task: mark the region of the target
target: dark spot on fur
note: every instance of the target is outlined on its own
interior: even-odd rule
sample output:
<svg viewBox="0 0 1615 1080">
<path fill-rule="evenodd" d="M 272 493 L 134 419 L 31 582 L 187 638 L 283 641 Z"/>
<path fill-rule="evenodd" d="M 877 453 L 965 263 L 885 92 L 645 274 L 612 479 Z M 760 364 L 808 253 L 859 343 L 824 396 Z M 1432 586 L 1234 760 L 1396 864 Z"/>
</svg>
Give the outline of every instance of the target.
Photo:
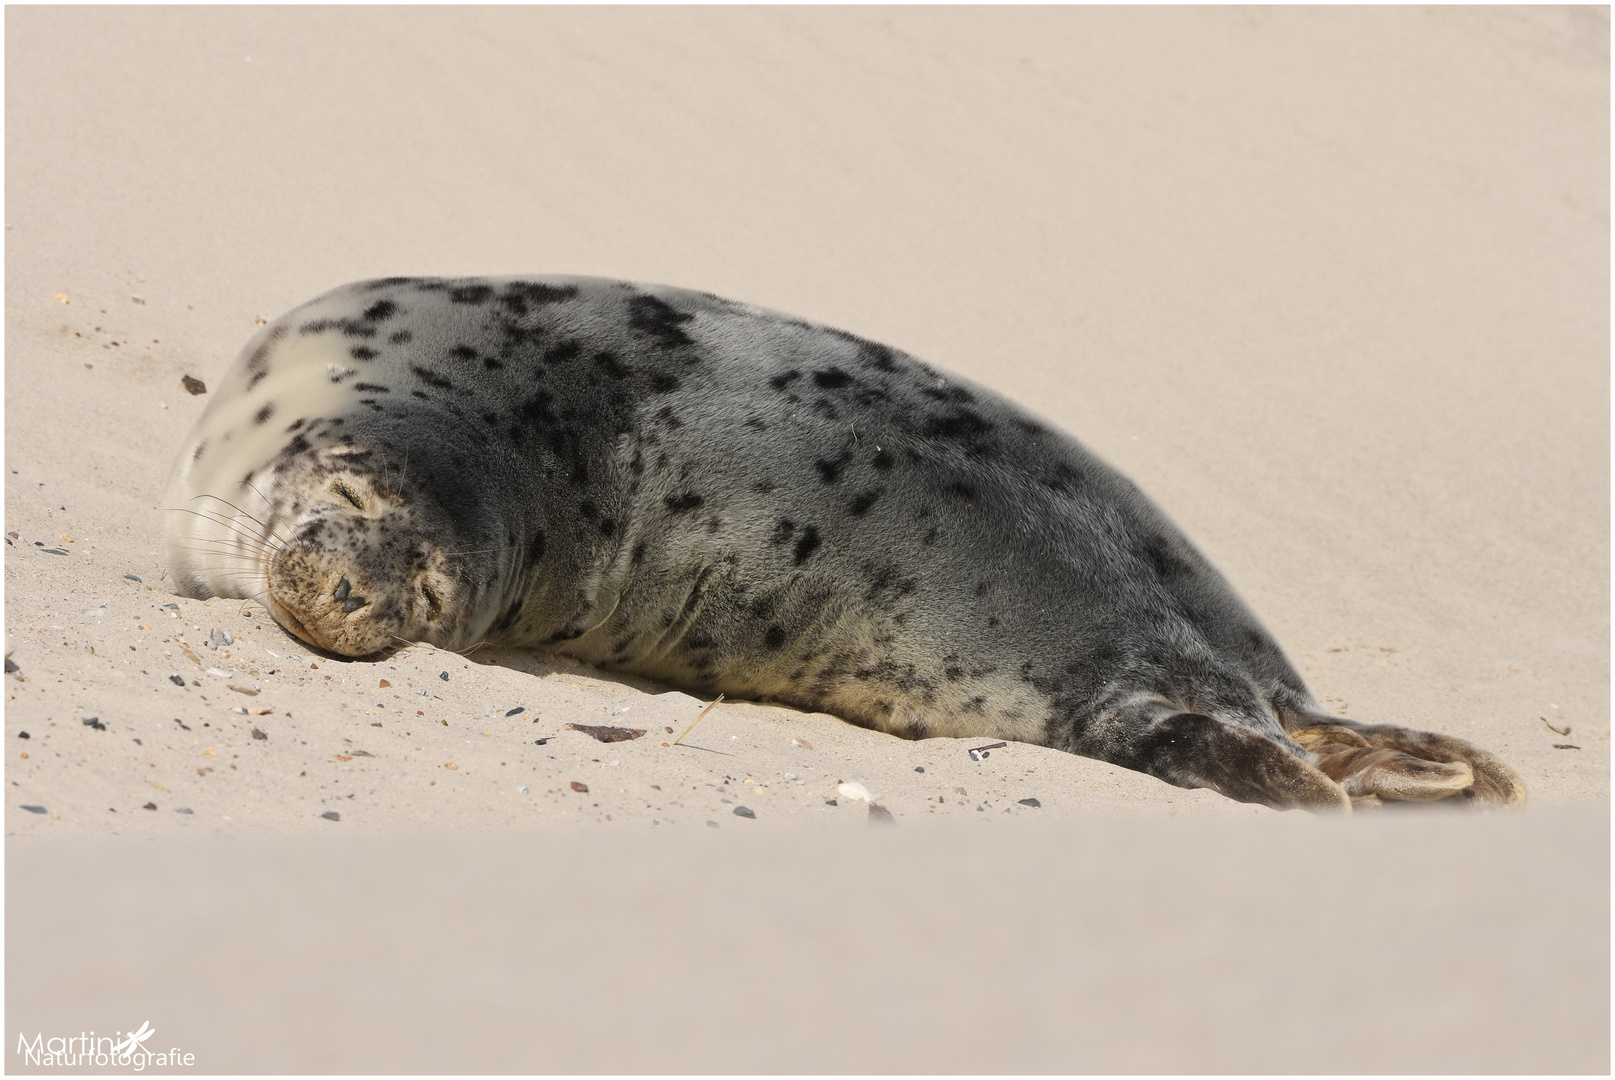
<svg viewBox="0 0 1615 1080">
<path fill-rule="evenodd" d="M 662 393 L 669 392 L 679 389 L 680 381 L 675 375 L 664 373 L 657 373 L 652 376 L 650 385 L 653 392 Z"/>
<path fill-rule="evenodd" d="M 606 518 L 601 521 L 599 525 L 599 531 L 602 536 L 609 538 L 615 536 L 619 531 L 619 525 L 614 519 Z"/>
<path fill-rule="evenodd" d="M 629 303 L 629 323 L 633 330 L 654 338 L 664 346 L 677 346 L 689 344 L 691 339 L 681 328 L 682 324 L 688 322 L 693 318 L 691 314 L 680 312 L 659 298 L 648 294 L 638 294 Z"/>
<path fill-rule="evenodd" d="M 922 429 L 922 433 L 928 437 L 970 442 L 978 440 L 993 430 L 993 425 L 978 414 L 972 410 L 965 409 L 946 416 L 932 417 Z"/>
<path fill-rule="evenodd" d="M 679 514 L 691 512 L 701 506 L 703 501 L 701 496 L 688 492 L 677 495 L 669 495 L 664 498 L 664 503 L 670 512 Z"/>
<path fill-rule="evenodd" d="M 483 356 L 482 362 L 486 370 L 497 370 L 502 369 L 504 365 L 498 360 L 489 356 Z"/>
<path fill-rule="evenodd" d="M 276 407 L 274 402 L 268 402 L 254 413 L 253 419 L 254 423 L 260 425 L 266 423 L 274 413 Z"/>
<path fill-rule="evenodd" d="M 529 543 L 527 552 L 529 564 L 535 564 L 543 558 L 547 547 L 545 533 L 541 530 L 536 530 Z"/>
<path fill-rule="evenodd" d="M 987 626 L 990 628 L 994 628 L 1000 625 L 1000 620 L 996 617 L 989 617 L 987 621 Z"/>
<path fill-rule="evenodd" d="M 777 489 L 777 484 L 770 479 L 765 479 L 753 485 L 752 490 L 757 493 L 762 494 L 770 494 Z"/>
<path fill-rule="evenodd" d="M 470 286 L 452 287 L 448 291 L 452 302 L 459 304 L 478 305 L 485 303 L 493 296 L 493 289 L 486 285 L 479 284 Z"/>
<path fill-rule="evenodd" d="M 413 336 L 411 331 L 407 330 L 400 330 L 389 335 L 389 342 L 396 344 L 404 344 L 410 342 Z"/>
<path fill-rule="evenodd" d="M 1192 567 L 1174 552 L 1165 537 L 1154 536 L 1140 546 L 1140 554 L 1159 578 L 1164 581 L 1174 580 L 1192 573 Z"/>
<path fill-rule="evenodd" d="M 853 381 L 851 376 L 837 368 L 832 367 L 821 371 L 815 372 L 813 378 L 816 385 L 824 389 L 838 389 L 846 386 Z"/>
<path fill-rule="evenodd" d="M 635 545 L 631 553 L 631 562 L 636 565 L 642 562 L 646 553 L 646 545 L 643 541 Z"/>
<path fill-rule="evenodd" d="M 848 505 L 849 512 L 854 516 L 863 516 L 881 496 L 882 492 L 878 490 L 863 493 L 852 500 Z"/>
<path fill-rule="evenodd" d="M 794 559 L 795 565 L 803 565 L 820 545 L 820 539 L 817 529 L 813 526 L 806 526 L 795 548 Z"/>
<path fill-rule="evenodd" d="M 837 482 L 846 463 L 849 455 L 844 454 L 834 460 L 819 459 L 814 463 L 819 472 L 824 483 L 829 484 Z"/>
<path fill-rule="evenodd" d="M 468 361 L 476 358 L 478 354 L 474 348 L 465 344 L 461 344 L 455 346 L 449 350 L 449 355 L 457 360 Z"/>
<path fill-rule="evenodd" d="M 500 300 L 505 307 L 517 315 L 526 315 L 530 308 L 544 306 L 572 299 L 578 291 L 575 285 L 555 286 L 532 282 L 517 281 L 507 284 Z"/>
<path fill-rule="evenodd" d="M 791 370 L 773 377 L 768 381 L 777 390 L 783 390 L 793 381 L 800 377 L 800 372 L 796 370 Z"/>
<path fill-rule="evenodd" d="M 377 302 L 365 310 L 362 317 L 367 321 L 374 322 L 383 321 L 391 317 L 396 312 L 396 305 L 393 301 L 384 299 Z"/>
<path fill-rule="evenodd" d="M 361 382 L 354 385 L 355 391 L 378 393 L 386 393 L 390 392 L 390 388 L 376 384 Z"/>
<path fill-rule="evenodd" d="M 285 432 L 289 434 L 297 431 L 304 426 L 306 422 L 306 418 L 299 418 L 286 428 Z"/>
<path fill-rule="evenodd" d="M 872 466 L 879 471 L 889 471 L 893 468 L 894 462 L 892 457 L 886 450 L 880 449 L 874 456 L 871 461 Z"/>
<path fill-rule="evenodd" d="M 923 546 L 933 546 L 939 536 L 939 532 L 937 528 L 932 528 L 922 537 L 921 542 Z"/>
<path fill-rule="evenodd" d="M 747 428 L 758 431 L 762 431 L 766 430 L 766 424 L 759 418 L 754 417 L 746 421 L 744 425 Z"/>
<path fill-rule="evenodd" d="M 794 522 L 788 519 L 779 519 L 770 537 L 770 543 L 775 546 L 780 546 L 788 542 L 796 527 Z"/>
<path fill-rule="evenodd" d="M 771 624 L 765 632 L 764 645 L 769 651 L 778 651 L 786 644 L 787 636 L 783 628 L 776 624 Z"/>
<path fill-rule="evenodd" d="M 615 356 L 609 352 L 603 351 L 594 354 L 593 363 L 614 380 L 622 380 L 628 377 L 630 371 L 619 362 Z"/>
<path fill-rule="evenodd" d="M 973 500 L 977 493 L 975 488 L 969 484 L 959 481 L 955 481 L 947 485 L 946 489 L 948 492 L 966 500 Z"/>
<path fill-rule="evenodd" d="M 678 419 L 671 406 L 664 406 L 656 415 L 656 419 L 670 430 L 676 430 L 682 427 L 683 423 Z"/>
<path fill-rule="evenodd" d="M 355 359 L 363 361 L 367 361 L 372 359 L 379 355 L 377 351 L 367 346 L 361 345 L 350 348 L 350 355 Z"/>
<path fill-rule="evenodd" d="M 581 346 L 576 340 L 567 340 L 556 344 L 545 350 L 542 359 L 544 364 L 562 364 L 570 361 L 578 356 L 581 352 Z"/>
<path fill-rule="evenodd" d="M 438 389 L 453 390 L 455 386 L 451 381 L 420 365 L 412 364 L 409 369 L 425 383 Z"/>
</svg>

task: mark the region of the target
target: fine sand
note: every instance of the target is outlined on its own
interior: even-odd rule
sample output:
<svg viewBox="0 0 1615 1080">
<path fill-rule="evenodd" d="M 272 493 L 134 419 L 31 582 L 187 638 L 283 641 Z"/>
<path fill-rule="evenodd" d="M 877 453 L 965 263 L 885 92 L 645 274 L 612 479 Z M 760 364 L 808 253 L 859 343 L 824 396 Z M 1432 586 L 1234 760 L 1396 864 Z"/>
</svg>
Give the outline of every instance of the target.
<svg viewBox="0 0 1615 1080">
<path fill-rule="evenodd" d="M 347 9 L 11 7 L 6 12 L 5 632 L 6 1070 L 32 1072 L 16 1040 L 155 1027 L 148 1051 L 194 1053 L 193 1072 L 1609 1071 L 1609 26 L 1607 9 Z M 314 657 L 252 602 L 176 598 L 162 566 L 163 484 L 184 434 L 209 400 L 182 388 L 183 375 L 214 384 L 257 325 L 332 285 L 375 275 L 592 273 L 695 287 L 845 327 L 1002 391 L 1073 434 L 1140 483 L 1233 581 L 1332 710 L 1469 738 L 1519 769 L 1531 803 L 1513 815 L 1396 809 L 1334 822 L 1242 805 L 1084 759 L 1016 743 L 973 762 L 968 739 L 908 742 L 796 710 L 724 701 L 676 746 L 704 701 L 539 654 L 411 648 L 377 664 Z M 639 740 L 599 743 L 569 723 L 644 729 Z"/>
</svg>

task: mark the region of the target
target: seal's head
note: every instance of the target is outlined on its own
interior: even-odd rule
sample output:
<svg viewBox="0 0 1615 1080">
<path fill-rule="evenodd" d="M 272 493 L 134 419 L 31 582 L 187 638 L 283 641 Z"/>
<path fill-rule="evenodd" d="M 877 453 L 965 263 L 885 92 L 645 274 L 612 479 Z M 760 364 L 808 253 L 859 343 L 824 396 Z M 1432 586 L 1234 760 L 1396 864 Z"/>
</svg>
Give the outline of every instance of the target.
<svg viewBox="0 0 1615 1080">
<path fill-rule="evenodd" d="M 194 597 L 225 596 L 260 599 L 284 628 L 313 647 L 344 656 L 369 656 L 389 647 L 422 640 L 452 650 L 477 642 L 506 603 L 521 564 L 513 545 L 515 534 L 488 486 L 495 482 L 485 473 L 455 469 L 435 438 L 413 431 L 408 435 L 351 423 L 301 432 L 245 477 L 234 469 L 203 467 L 239 451 L 212 446 L 177 478 L 170 496 L 169 557 L 181 592 Z"/>
<path fill-rule="evenodd" d="M 299 477 L 283 477 L 277 486 L 303 493 L 287 527 L 265 553 L 266 601 L 278 623 L 307 643 L 340 655 L 365 656 L 404 642 L 425 640 L 453 648 L 465 634 L 469 615 L 477 605 L 466 600 L 478 593 L 474 559 L 457 558 L 442 541 L 451 533 L 444 522 L 434 521 L 432 508 L 380 484 L 369 474 L 314 459 L 299 463 Z"/>
</svg>

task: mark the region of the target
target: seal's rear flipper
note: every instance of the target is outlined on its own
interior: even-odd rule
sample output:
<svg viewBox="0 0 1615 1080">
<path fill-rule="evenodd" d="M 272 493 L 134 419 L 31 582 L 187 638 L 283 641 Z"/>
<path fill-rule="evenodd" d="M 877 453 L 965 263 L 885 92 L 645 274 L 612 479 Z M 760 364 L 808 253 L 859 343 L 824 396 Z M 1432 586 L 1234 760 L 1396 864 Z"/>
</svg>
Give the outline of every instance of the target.
<svg viewBox="0 0 1615 1080">
<path fill-rule="evenodd" d="M 1239 725 L 1222 721 L 1204 714 L 1141 706 L 1111 717 L 1104 746 L 1079 744 L 1076 752 L 1147 773 L 1180 787 L 1205 787 L 1238 801 L 1264 804 L 1279 809 L 1301 808 L 1316 811 L 1350 811 L 1351 799 L 1341 787 L 1304 758 L 1275 739 Z"/>
<path fill-rule="evenodd" d="M 1495 756 L 1460 739 L 1389 725 L 1364 725 L 1316 712 L 1279 710 L 1291 738 L 1319 756 L 1319 767 L 1355 798 L 1378 796 L 1381 800 L 1426 801 L 1452 798 L 1453 803 L 1483 806 L 1517 806 L 1525 803 L 1525 784 L 1514 770 Z"/>
</svg>

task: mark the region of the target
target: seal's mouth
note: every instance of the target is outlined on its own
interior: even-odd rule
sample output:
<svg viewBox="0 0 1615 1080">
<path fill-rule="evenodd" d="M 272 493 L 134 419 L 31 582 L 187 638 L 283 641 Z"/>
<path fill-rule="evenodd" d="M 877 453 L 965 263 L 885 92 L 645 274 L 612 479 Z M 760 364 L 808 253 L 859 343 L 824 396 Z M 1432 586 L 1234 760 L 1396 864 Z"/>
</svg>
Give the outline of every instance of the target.
<svg viewBox="0 0 1615 1080">
<path fill-rule="evenodd" d="M 326 646 L 317 641 L 303 624 L 287 607 L 276 600 L 272 592 L 267 595 L 268 606 L 274 619 L 285 629 L 310 646 L 324 650 Z"/>
</svg>

